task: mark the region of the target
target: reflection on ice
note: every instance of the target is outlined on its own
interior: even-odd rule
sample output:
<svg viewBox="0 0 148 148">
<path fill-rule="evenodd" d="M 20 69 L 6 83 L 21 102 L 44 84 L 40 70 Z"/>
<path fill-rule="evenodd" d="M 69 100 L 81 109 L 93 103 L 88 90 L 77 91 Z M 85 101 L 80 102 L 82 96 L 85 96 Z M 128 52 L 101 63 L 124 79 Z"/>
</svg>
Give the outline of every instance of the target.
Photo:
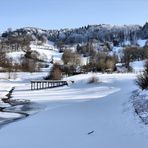
<svg viewBox="0 0 148 148">
<path fill-rule="evenodd" d="M 0 113 L 0 128 L 1 128 L 5 125 L 9 123 L 14 122 L 18 120 L 23 119 L 40 111 L 45 108 L 45 106 L 37 103 L 31 102 L 29 103 L 28 103 L 20 105 L 13 106 L 2 108 L 0 110 L 1 110 Z"/>
</svg>

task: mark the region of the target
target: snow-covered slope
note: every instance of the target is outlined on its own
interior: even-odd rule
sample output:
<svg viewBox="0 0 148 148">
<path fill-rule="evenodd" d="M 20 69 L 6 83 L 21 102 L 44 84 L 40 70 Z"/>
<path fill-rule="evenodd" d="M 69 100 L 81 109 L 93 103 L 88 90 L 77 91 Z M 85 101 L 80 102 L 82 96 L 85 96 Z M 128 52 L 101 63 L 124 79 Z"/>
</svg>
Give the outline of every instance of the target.
<svg viewBox="0 0 148 148">
<path fill-rule="evenodd" d="M 142 61 L 138 61 L 130 62 L 130 66 L 132 67 L 132 71 L 135 72 L 142 72 L 144 70 L 145 62 L 147 61 L 144 60 Z"/>
<path fill-rule="evenodd" d="M 58 52 L 60 51 L 55 47 L 53 42 L 49 42 L 49 44 L 37 45 L 32 44 L 30 45 L 30 49 L 33 53 L 34 51 L 38 53 L 37 59 L 45 62 L 52 62 L 50 61 L 62 63 L 61 59 L 62 55 L 63 54 Z M 7 55 L 8 58 L 12 60 L 12 62 L 16 63 L 20 63 L 25 55 L 26 53 L 23 51 L 11 51 L 13 52 L 8 52 Z"/>
<path fill-rule="evenodd" d="M 137 42 L 137 44 L 141 47 L 143 47 L 148 44 L 148 39 L 143 40 L 141 39 L 140 38 Z"/>
<path fill-rule="evenodd" d="M 110 53 L 113 54 L 117 55 L 117 56 L 120 62 L 123 56 L 123 47 L 116 47 L 115 45 Z"/>
<path fill-rule="evenodd" d="M 48 48 L 48 45 L 46 49 L 46 46 L 40 46 L 42 47 L 41 49 L 39 45 L 39 47 L 34 45 L 30 45 L 31 49 L 31 51 L 37 51 L 35 52 L 39 53 L 39 58 L 38 56 L 39 59 L 44 61 L 49 62 L 52 60 L 54 61 L 58 61 L 61 62 L 62 53 L 59 53 L 58 49 L 56 49 L 53 45 L 52 47 L 53 49 Z"/>
<path fill-rule="evenodd" d="M 17 51 L 15 52 L 11 52 L 7 53 L 7 57 L 13 61 L 15 63 L 20 63 L 25 54 L 25 52 L 21 51 Z"/>
<path fill-rule="evenodd" d="M 144 26 L 146 31 L 143 32 L 142 27 L 143 26 L 137 25 L 120 25 L 122 26 L 116 25 L 104 24 L 100 24 L 98 25 L 92 25 L 84 26 L 79 28 L 71 29 L 49 30 L 39 29 L 41 28 L 27 27 L 23 28 L 15 30 L 15 31 L 8 32 L 8 31 L 3 33 L 2 36 L 2 37 L 6 38 L 11 36 L 20 37 L 27 37 L 29 36 L 31 40 L 35 41 L 36 40 L 51 40 L 55 42 L 60 41 L 65 42 L 65 44 L 76 43 L 74 44 L 80 43 L 87 42 L 89 38 L 94 39 L 100 41 L 113 41 L 114 39 L 119 41 L 120 43 L 124 41 L 133 40 L 141 38 L 144 38 L 143 33 L 147 34 L 147 30 L 146 23 Z"/>
</svg>

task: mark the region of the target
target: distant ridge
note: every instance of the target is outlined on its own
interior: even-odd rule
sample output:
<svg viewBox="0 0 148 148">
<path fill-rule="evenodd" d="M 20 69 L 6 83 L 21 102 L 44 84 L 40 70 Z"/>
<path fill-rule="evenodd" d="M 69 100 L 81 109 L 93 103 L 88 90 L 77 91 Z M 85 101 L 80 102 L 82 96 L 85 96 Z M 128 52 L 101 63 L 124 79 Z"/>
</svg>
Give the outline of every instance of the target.
<svg viewBox="0 0 148 148">
<path fill-rule="evenodd" d="M 106 41 L 111 42 L 114 40 L 118 41 L 119 42 L 128 41 L 126 40 L 133 42 L 133 44 L 135 40 L 142 39 L 147 39 L 148 37 L 148 23 L 146 23 L 146 24 L 142 26 L 138 25 L 115 25 L 105 24 L 93 25 L 89 25 L 73 29 L 62 29 L 58 30 L 54 29 L 55 30 L 49 30 L 32 27 L 26 27 L 14 30 L 15 31 L 10 30 L 3 33 L 2 32 L 1 39 L 6 39 L 12 37 L 18 38 L 27 36 L 28 37 L 32 40 L 38 40 L 43 39 L 50 40 L 56 43 L 61 42 L 65 43 L 66 44 L 71 44 L 86 43 L 91 41 L 104 42 Z"/>
</svg>

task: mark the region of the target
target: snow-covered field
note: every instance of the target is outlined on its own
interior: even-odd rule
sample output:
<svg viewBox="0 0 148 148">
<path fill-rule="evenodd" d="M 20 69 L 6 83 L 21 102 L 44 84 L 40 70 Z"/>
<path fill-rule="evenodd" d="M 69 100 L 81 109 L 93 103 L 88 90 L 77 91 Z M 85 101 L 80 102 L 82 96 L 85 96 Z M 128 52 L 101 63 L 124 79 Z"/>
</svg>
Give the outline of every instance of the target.
<svg viewBox="0 0 148 148">
<path fill-rule="evenodd" d="M 132 67 L 132 71 L 135 72 L 143 72 L 144 70 L 145 62 L 147 61 L 143 60 L 142 61 L 138 61 L 130 62 L 130 66 Z"/>
<path fill-rule="evenodd" d="M 38 57 L 37 57 L 38 59 L 43 61 L 46 62 L 51 62 L 49 61 L 53 60 L 53 62 L 60 62 L 60 63 L 62 62 L 61 58 L 63 53 L 59 53 L 58 49 L 52 44 L 54 43 L 49 43 L 51 44 L 47 44 L 40 46 L 35 45 L 31 44 L 30 47 L 32 52 L 36 52 L 38 53 Z M 13 52 L 8 52 L 7 55 L 8 58 L 12 58 L 10 59 L 15 63 L 20 63 L 20 62 L 25 55 L 25 52 L 23 51 L 17 51 Z M 51 45 L 51 49 L 50 47 Z"/>
<path fill-rule="evenodd" d="M 40 56 L 38 58 L 47 62 L 50 62 L 52 58 L 54 61 L 61 61 L 62 53 L 59 53 L 59 52 L 55 50 L 41 49 L 35 48 L 31 48 L 32 51 L 34 51 L 38 52 Z"/>
<path fill-rule="evenodd" d="M 24 72 L 20 74 L 18 74 L 20 78 L 14 81 L 1 80 L 0 90 L 4 93 L 7 92 L 7 88 L 10 84 L 16 88 L 13 94 L 13 99 L 29 99 L 32 101 L 45 106 L 40 112 L 17 122 L 14 122 L 6 126 L 0 130 L 0 139 L 2 148 L 15 148 L 19 147 L 24 148 L 39 148 L 43 147 L 46 148 L 50 147 L 55 148 L 104 148 L 142 148 L 147 148 L 148 142 L 148 127 L 142 123 L 139 117 L 134 112 L 130 98 L 133 90 L 138 89 L 134 82 L 136 75 L 134 74 L 87 74 L 70 77 L 64 79 L 76 81 L 68 86 L 58 88 L 35 91 L 30 90 L 29 78 L 35 79 L 39 76 L 41 79 L 41 73 L 29 74 L 27 80 L 23 79 Z M 100 82 L 95 84 L 88 84 L 88 80 L 93 76 L 98 77 Z M 14 113 L 12 117 L 16 117 Z M 10 117 L 7 113 L 6 116 Z M 6 115 L 3 114 L 2 117 Z"/>
</svg>

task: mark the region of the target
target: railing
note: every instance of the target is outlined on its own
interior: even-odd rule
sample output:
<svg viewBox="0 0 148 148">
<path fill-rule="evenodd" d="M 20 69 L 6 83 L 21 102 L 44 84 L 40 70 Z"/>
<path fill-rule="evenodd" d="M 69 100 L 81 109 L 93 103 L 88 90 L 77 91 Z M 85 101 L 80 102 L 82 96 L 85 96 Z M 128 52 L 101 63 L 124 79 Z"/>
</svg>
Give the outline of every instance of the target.
<svg viewBox="0 0 148 148">
<path fill-rule="evenodd" d="M 33 80 L 35 81 L 31 81 L 31 90 L 37 90 L 51 88 L 58 87 L 66 85 L 68 85 L 67 81 L 63 81 L 53 80 Z"/>
</svg>

